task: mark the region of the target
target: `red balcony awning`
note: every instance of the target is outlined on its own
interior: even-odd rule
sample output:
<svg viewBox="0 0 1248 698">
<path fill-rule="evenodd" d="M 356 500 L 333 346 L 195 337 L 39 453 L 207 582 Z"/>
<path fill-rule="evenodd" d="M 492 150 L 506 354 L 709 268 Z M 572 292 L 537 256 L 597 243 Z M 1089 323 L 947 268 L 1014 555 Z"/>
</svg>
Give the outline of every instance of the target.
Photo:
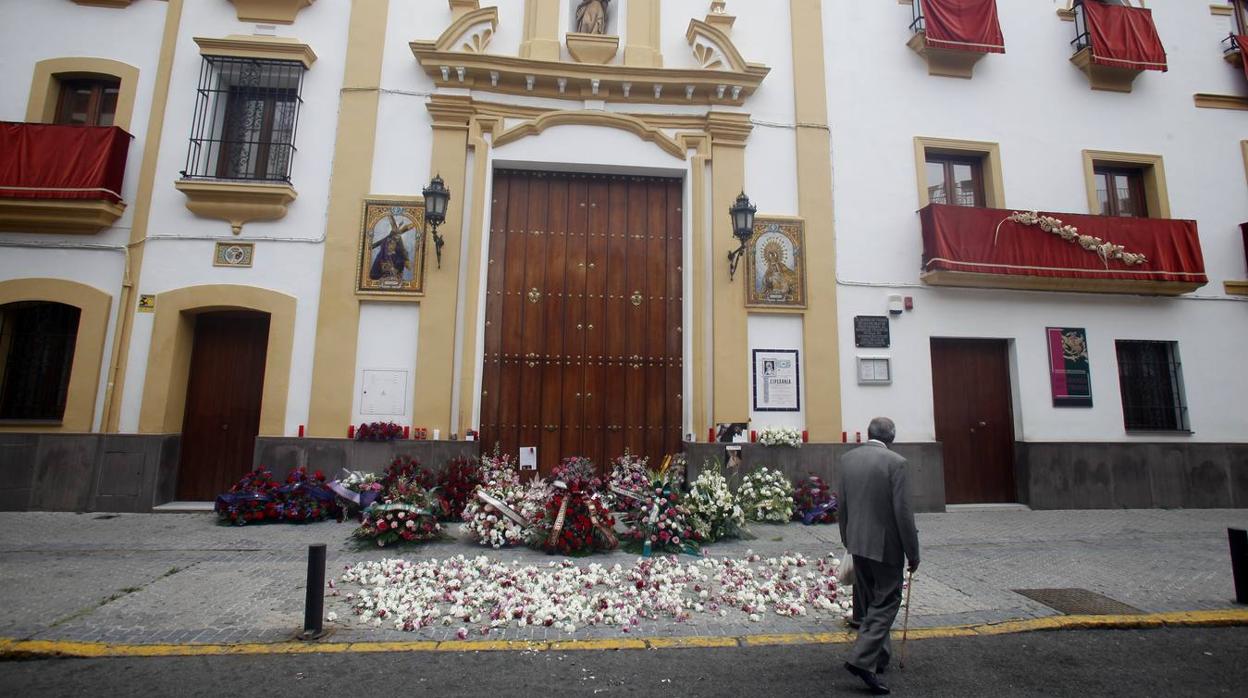
<svg viewBox="0 0 1248 698">
<path fill-rule="evenodd" d="M 1082 5 L 1090 39 L 1093 62 L 1106 66 L 1138 70 L 1167 70 L 1166 55 L 1153 20 L 1151 10 L 1147 9 L 1105 4 L 1097 0 L 1085 0 Z"/>
<path fill-rule="evenodd" d="M 1248 77 L 1248 35 L 1236 35 L 1235 38 L 1241 57 L 1240 64 L 1245 74 L 1245 77 Z"/>
<path fill-rule="evenodd" d="M 998 53 L 1005 53 L 1004 41 L 998 19 L 996 0 L 921 0 L 927 45 L 936 48 Z"/>
<path fill-rule="evenodd" d="M 97 127 L 0 122 L 0 198 L 15 199 L 78 199 L 103 200 L 113 203 L 122 202 L 121 192 L 131 135 L 119 127 Z"/>
<path fill-rule="evenodd" d="M 1078 241 L 1070 241 L 1039 226 L 1009 220 L 1016 211 L 931 204 L 920 211 L 924 247 L 923 281 L 936 285 L 1156 294 L 1171 295 L 1188 292 L 1208 283 L 1195 221 L 1183 220 L 1116 217 L 1040 212 L 1077 229 L 1079 235 L 1092 236 L 1123 247 L 1127 253 L 1145 255 L 1146 261 L 1134 265 L 1083 247 Z"/>
</svg>

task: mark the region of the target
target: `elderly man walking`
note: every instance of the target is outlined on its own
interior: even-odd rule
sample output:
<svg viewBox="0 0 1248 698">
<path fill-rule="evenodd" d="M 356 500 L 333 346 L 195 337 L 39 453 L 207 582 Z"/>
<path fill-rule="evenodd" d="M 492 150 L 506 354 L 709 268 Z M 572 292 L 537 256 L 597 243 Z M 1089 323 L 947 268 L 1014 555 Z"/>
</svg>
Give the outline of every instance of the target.
<svg viewBox="0 0 1248 698">
<path fill-rule="evenodd" d="M 861 595 L 865 610 L 858 637 L 845 664 L 848 671 L 863 680 L 873 693 L 883 695 L 891 692 L 876 676 L 887 669 L 891 656 L 889 633 L 902 599 L 903 563 L 907 560 L 911 573 L 919 566 L 919 543 L 906 485 L 906 459 L 888 449 L 895 437 L 895 425 L 891 419 L 879 417 L 872 420 L 868 429 L 869 442 L 846 454 L 840 461 L 838 478 L 839 504 L 838 516 L 842 543 L 853 557 L 856 596 Z"/>
</svg>

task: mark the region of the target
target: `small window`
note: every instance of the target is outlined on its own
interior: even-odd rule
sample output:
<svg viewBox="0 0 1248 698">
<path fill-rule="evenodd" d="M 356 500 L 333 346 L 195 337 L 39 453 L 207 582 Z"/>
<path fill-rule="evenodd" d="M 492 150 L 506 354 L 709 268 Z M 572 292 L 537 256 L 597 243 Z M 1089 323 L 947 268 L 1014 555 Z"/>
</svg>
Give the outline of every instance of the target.
<svg viewBox="0 0 1248 698">
<path fill-rule="evenodd" d="M 120 80 L 113 78 L 74 78 L 58 80 L 60 88 L 54 123 L 59 124 L 94 126 L 113 126 L 115 118 L 120 87 Z"/>
<path fill-rule="evenodd" d="M 1130 430 L 1167 431 L 1188 431 L 1189 427 L 1177 343 L 1168 341 L 1147 341 L 1117 340 L 1116 345 L 1125 429 Z"/>
<path fill-rule="evenodd" d="M 0 306 L 0 419 L 61 421 L 64 413 L 79 324 L 80 309 L 59 303 L 23 302 Z"/>
<path fill-rule="evenodd" d="M 200 178 L 289 182 L 294 151 L 304 65 L 296 61 L 264 60 L 215 56 L 205 56 L 201 74 L 191 139 L 184 178 Z"/>
<path fill-rule="evenodd" d="M 1097 196 L 1100 204 L 1100 214 L 1108 216 L 1133 217 L 1148 217 L 1149 213 L 1146 201 L 1143 172 L 1138 168 L 1111 167 L 1098 165 L 1094 169 Z"/>
<path fill-rule="evenodd" d="M 928 153 L 926 160 L 927 191 L 929 203 L 935 203 L 973 207 L 985 207 L 982 158 L 971 156 L 962 156 Z"/>
</svg>

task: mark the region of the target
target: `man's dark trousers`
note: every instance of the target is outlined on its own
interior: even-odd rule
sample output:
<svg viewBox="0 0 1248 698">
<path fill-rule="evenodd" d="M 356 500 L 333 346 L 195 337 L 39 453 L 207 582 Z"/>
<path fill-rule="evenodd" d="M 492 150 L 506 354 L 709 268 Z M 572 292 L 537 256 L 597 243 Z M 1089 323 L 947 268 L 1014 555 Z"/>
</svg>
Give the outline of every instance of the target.
<svg viewBox="0 0 1248 698">
<path fill-rule="evenodd" d="M 850 652 L 848 662 L 857 667 L 870 672 L 887 667 L 891 657 L 891 642 L 889 634 L 902 600 L 903 566 L 899 564 L 890 564 L 855 555 L 853 559 L 855 579 L 854 594 L 861 595 L 865 610 L 857 640 Z"/>
</svg>

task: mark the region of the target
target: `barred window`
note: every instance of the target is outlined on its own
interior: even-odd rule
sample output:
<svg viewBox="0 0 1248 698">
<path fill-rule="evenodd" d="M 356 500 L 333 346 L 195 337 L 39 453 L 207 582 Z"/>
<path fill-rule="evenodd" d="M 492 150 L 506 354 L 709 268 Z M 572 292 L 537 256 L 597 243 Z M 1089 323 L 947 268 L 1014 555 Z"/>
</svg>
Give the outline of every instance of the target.
<svg viewBox="0 0 1248 698">
<path fill-rule="evenodd" d="M 1118 340 L 1116 345 L 1125 428 L 1129 430 L 1189 431 L 1187 408 L 1185 402 L 1177 342 Z"/>
<path fill-rule="evenodd" d="M 80 309 L 65 304 L 46 302 L 20 302 L 0 306 L 0 419 L 37 420 L 61 420 L 64 413 L 80 317 Z"/>
<path fill-rule="evenodd" d="M 215 56 L 205 56 L 201 70 L 186 168 L 181 174 L 186 178 L 273 181 L 289 182 L 294 152 L 304 66 L 301 62 Z"/>
</svg>

